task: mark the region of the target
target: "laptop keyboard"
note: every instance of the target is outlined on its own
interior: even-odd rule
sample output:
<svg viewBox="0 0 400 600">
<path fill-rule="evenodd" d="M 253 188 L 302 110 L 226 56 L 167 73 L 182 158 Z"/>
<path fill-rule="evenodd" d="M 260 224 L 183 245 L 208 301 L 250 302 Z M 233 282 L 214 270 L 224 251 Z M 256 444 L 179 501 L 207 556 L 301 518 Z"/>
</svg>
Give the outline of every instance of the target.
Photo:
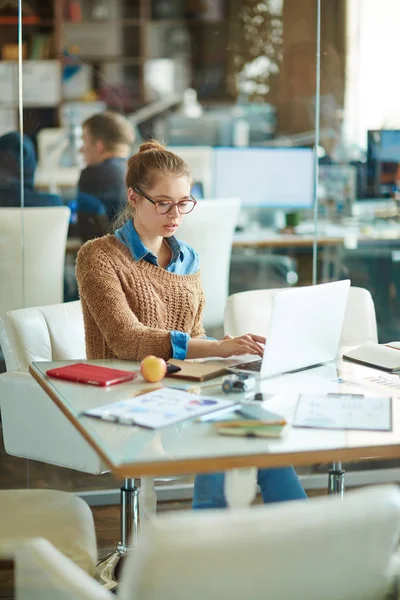
<svg viewBox="0 0 400 600">
<path fill-rule="evenodd" d="M 261 368 L 262 360 L 260 359 L 261 360 L 250 361 L 252 362 L 243 363 L 236 365 L 235 364 L 235 369 L 237 369 L 256 372 L 260 372 Z"/>
</svg>

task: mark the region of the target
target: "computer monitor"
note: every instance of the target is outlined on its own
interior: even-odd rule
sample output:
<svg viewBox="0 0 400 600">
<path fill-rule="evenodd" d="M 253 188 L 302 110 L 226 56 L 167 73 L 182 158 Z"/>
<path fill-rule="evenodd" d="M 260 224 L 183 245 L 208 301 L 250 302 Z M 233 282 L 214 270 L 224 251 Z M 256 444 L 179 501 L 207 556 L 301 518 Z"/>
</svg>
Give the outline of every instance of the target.
<svg viewBox="0 0 400 600">
<path fill-rule="evenodd" d="M 380 198 L 391 197 L 394 191 L 396 183 L 396 174 L 400 161 L 400 130 L 369 130 L 367 139 L 368 143 L 367 150 L 367 177 L 368 195 Z"/>
<path fill-rule="evenodd" d="M 258 207 L 286 209 L 288 210 L 309 209 L 313 207 L 313 151 L 309 148 L 215 148 L 214 153 L 214 194 L 216 198 L 235 197 L 240 197 L 243 208 Z"/>
<path fill-rule="evenodd" d="M 193 181 L 198 184 L 202 184 L 202 197 L 212 196 L 212 180 L 213 158 L 213 148 L 208 146 L 171 146 L 167 148 L 179 156 L 189 165 Z M 192 190 L 193 195 L 196 197 L 194 191 Z"/>
<path fill-rule="evenodd" d="M 320 164 L 318 171 L 319 204 L 327 206 L 331 203 L 335 206 L 336 212 L 342 212 L 351 214 L 352 207 L 356 199 L 357 179 L 357 170 L 355 166 L 347 164 Z"/>
<path fill-rule="evenodd" d="M 193 197 L 197 200 L 205 199 L 204 198 L 204 192 L 203 183 L 199 181 L 194 181 L 194 182 L 191 189 L 191 193 Z"/>
</svg>

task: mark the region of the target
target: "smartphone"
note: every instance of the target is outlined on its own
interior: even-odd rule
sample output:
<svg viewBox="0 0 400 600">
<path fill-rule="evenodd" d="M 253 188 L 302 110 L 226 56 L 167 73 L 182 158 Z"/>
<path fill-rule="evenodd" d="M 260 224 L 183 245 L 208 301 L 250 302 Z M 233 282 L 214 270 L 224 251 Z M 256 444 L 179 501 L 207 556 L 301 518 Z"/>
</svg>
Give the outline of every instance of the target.
<svg viewBox="0 0 400 600">
<path fill-rule="evenodd" d="M 283 417 L 280 415 L 271 411 L 265 409 L 258 404 L 252 403 L 242 403 L 240 408 L 236 409 L 236 412 L 245 417 L 252 420 L 268 422 L 273 421 L 282 421 Z"/>
</svg>

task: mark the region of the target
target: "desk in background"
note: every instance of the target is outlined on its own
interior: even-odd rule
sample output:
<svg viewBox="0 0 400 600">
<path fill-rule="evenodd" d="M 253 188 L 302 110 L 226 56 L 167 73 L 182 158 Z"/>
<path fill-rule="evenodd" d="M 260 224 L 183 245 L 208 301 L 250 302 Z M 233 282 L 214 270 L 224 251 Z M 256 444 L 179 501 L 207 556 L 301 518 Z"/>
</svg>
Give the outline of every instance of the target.
<svg viewBox="0 0 400 600">
<path fill-rule="evenodd" d="M 63 190 L 70 190 L 76 188 L 79 180 L 80 170 L 78 167 L 62 167 L 56 166 L 49 168 L 45 168 L 39 165 L 35 174 L 35 186 L 37 189 L 44 190 L 54 193 L 59 193 L 61 196 Z"/>
<path fill-rule="evenodd" d="M 234 280 L 234 269 L 243 266 L 251 260 L 259 266 L 258 281 L 250 289 L 266 287 L 281 287 L 285 285 L 268 281 L 268 275 L 269 257 L 271 253 L 287 253 L 291 256 L 306 252 L 308 255 L 312 255 L 314 240 L 313 234 L 280 233 L 264 229 L 236 233 L 234 237 L 231 267 L 232 284 Z M 320 252 L 321 266 L 321 281 L 328 281 L 339 278 L 341 266 L 341 253 L 343 246 L 343 235 L 332 235 L 322 234 L 317 236 L 317 247 Z M 311 282 L 312 274 L 312 267 L 310 262 L 307 276 L 300 271 L 299 276 L 300 284 L 304 285 Z M 230 293 L 244 290 L 234 289 Z"/>
</svg>

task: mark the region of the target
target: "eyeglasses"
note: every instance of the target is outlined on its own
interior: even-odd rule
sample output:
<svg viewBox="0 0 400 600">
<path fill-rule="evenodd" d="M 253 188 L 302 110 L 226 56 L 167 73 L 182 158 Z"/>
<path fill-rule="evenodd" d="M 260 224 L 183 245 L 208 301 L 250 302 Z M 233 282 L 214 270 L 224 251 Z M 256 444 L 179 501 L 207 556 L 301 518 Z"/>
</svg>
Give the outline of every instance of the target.
<svg viewBox="0 0 400 600">
<path fill-rule="evenodd" d="M 137 193 L 142 196 L 154 205 L 156 213 L 160 215 L 164 215 L 168 213 L 176 206 L 180 214 L 187 214 L 191 212 L 196 206 L 197 202 L 191 195 L 189 199 L 182 200 L 178 202 L 168 201 L 156 201 L 154 200 L 137 187 L 131 188 Z"/>
</svg>

